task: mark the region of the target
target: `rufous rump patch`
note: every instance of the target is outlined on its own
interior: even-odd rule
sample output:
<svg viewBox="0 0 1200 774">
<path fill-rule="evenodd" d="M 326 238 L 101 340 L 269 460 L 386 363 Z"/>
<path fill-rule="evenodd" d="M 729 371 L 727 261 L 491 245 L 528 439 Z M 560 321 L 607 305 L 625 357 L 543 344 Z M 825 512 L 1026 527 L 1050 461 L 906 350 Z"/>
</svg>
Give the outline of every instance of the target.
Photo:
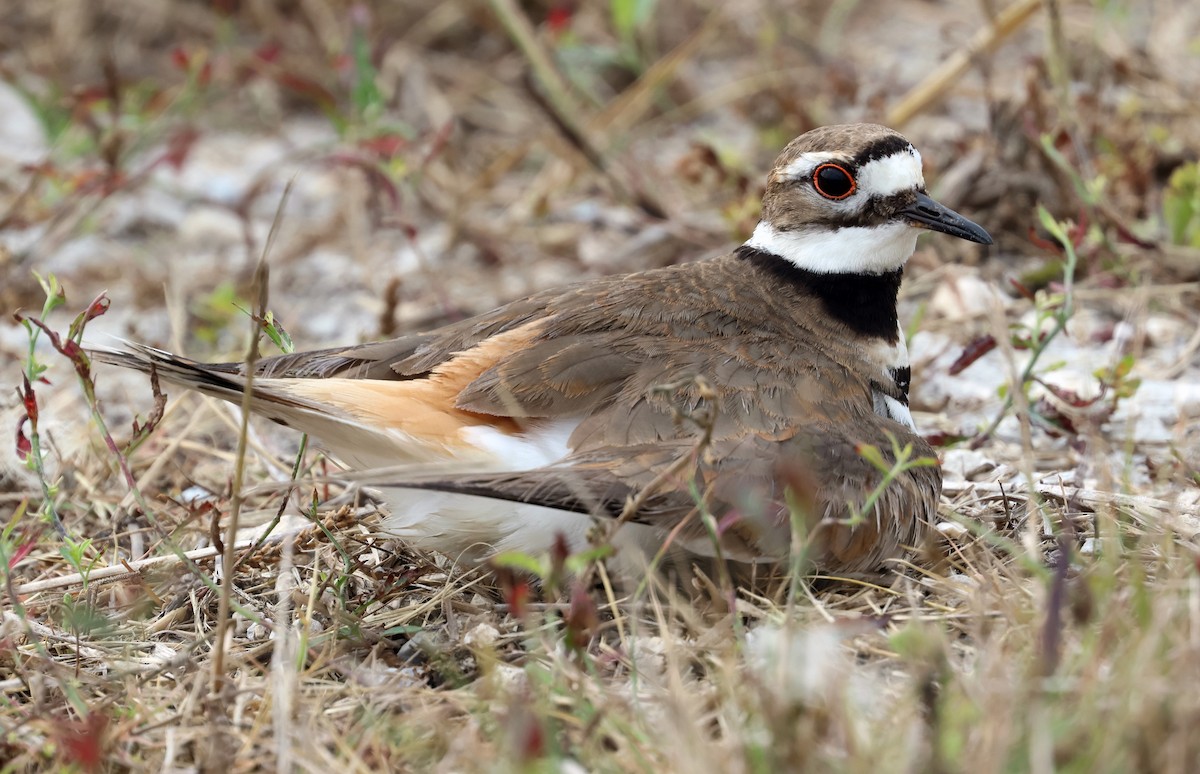
<svg viewBox="0 0 1200 774">
<path fill-rule="evenodd" d="M 366 424 L 388 430 L 397 430 L 415 437 L 452 446 L 463 443 L 462 428 L 485 425 L 515 436 L 523 430 L 521 424 L 509 417 L 487 415 L 458 408 L 456 402 L 459 394 L 473 381 L 507 355 L 528 346 L 544 322 L 533 321 L 510 331 L 490 337 L 439 365 L 426 377 L 409 380 L 378 380 L 339 378 L 287 380 L 283 388 L 288 394 L 333 407 Z"/>
</svg>

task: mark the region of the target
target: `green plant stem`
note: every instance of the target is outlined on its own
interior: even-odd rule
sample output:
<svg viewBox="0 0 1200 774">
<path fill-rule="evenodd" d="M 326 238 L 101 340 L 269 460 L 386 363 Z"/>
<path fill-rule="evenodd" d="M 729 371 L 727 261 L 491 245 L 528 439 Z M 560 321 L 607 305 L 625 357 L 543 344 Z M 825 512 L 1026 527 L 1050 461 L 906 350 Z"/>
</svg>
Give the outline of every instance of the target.
<svg viewBox="0 0 1200 774">
<path fill-rule="evenodd" d="M 230 617 L 236 546 L 236 536 L 239 526 L 245 470 L 245 458 L 248 446 L 249 420 L 253 403 L 253 384 L 254 370 L 259 358 L 259 320 L 266 316 L 268 272 L 266 261 L 261 259 L 255 273 L 256 294 L 258 298 L 257 311 L 258 317 L 251 316 L 251 338 L 245 359 L 246 373 L 241 405 L 241 422 L 235 457 L 236 461 L 222 557 L 222 572 L 214 644 L 210 689 L 213 696 L 219 696 L 225 679 L 225 633 Z"/>
<path fill-rule="evenodd" d="M 1002 407 L 990 424 L 970 443 L 969 448 L 976 449 L 985 443 L 1014 405 L 1014 390 L 1024 390 L 1033 378 L 1035 368 L 1051 342 L 1064 330 L 1074 313 L 1073 285 L 1078 258 L 1074 245 L 1064 226 L 1053 218 L 1045 208 L 1039 205 L 1038 212 L 1042 224 L 1063 247 L 1065 259 L 1063 266 L 1063 303 L 1053 314 L 1054 325 L 1045 336 L 1041 336 L 1039 330 L 1034 332 L 1031 355 L 1017 382 L 1009 392 Z"/>
<path fill-rule="evenodd" d="M 228 521 L 226 527 L 221 567 L 223 571 L 219 596 L 210 687 L 212 697 L 219 697 L 225 681 L 225 632 L 229 624 L 232 605 L 232 589 L 235 564 L 236 539 L 243 500 L 242 488 L 244 483 L 246 454 L 248 446 L 249 426 L 252 405 L 255 368 L 259 358 L 259 337 L 264 323 L 271 324 L 268 317 L 269 271 L 267 260 L 283 220 L 282 216 L 294 183 L 294 176 L 284 188 L 272 225 L 254 274 L 254 294 L 256 298 L 256 311 L 250 316 L 251 335 L 245 360 L 245 378 L 241 406 L 241 422 L 235 458 L 235 467 Z"/>
</svg>

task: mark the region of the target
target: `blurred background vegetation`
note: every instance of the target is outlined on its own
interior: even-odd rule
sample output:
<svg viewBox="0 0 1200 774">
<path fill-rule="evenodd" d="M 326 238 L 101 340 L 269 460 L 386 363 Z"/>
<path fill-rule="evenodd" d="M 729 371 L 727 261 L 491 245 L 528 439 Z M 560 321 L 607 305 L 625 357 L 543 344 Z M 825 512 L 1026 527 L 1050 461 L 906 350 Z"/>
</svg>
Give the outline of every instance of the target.
<svg viewBox="0 0 1200 774">
<path fill-rule="evenodd" d="M 296 205 L 306 227 L 280 245 L 284 258 L 358 254 L 345 285 L 367 284 L 378 297 L 395 280 L 388 306 L 412 301 L 411 323 L 487 306 L 528 289 L 517 280 L 488 280 L 516 268 L 538 286 L 573 276 L 649 267 L 723 249 L 753 228 L 765 169 L 788 139 L 818 124 L 863 120 L 888 123 L 908 133 L 924 154 L 933 192 L 1000 235 L 1000 255 L 1036 256 L 1034 202 L 1091 228 L 1083 270 L 1111 272 L 1122 283 L 1163 268 L 1196 277 L 1195 255 L 1171 251 L 1151 257 L 1140 247 L 1198 245 L 1197 152 L 1195 12 L 1188 3 L 1048 2 L 817 2 L 642 0 L 599 2 L 147 2 L 5 2 L 0 64 L 8 95 L 34 123 L 9 140 L 8 169 L 0 179 L 0 225 L 33 230 L 7 242 L 5 306 L 27 305 L 37 295 L 28 268 L 46 264 L 81 217 L 99 237 L 116 237 L 119 252 L 172 252 L 179 227 L 204 226 L 158 209 L 112 218 L 103 200 L 118 191 L 166 189 L 182 206 L 217 205 L 238 215 L 273 213 L 288 173 L 340 167 L 330 187 L 357 209 Z M 410 277 L 386 257 L 406 244 L 419 246 L 425 276 Z M 484 279 L 478 292 L 448 292 L 428 264 L 448 269 L 460 284 Z M 261 235 L 245 226 L 245 257 L 228 267 L 243 272 L 261 248 Z M 119 259 L 94 268 L 94 280 L 113 284 L 125 267 Z M 201 287 L 214 283 L 194 261 L 187 268 Z M 214 170 L 203 152 L 216 145 L 222 162 Z M 240 147 L 221 146 L 230 134 L 247 139 Z M 378 335 L 363 323 L 352 335 Z M 157 287 L 167 276 L 149 266 Z"/>
<path fill-rule="evenodd" d="M 246 521 L 259 526 L 285 510 L 326 519 L 297 555 L 269 546 L 236 571 L 245 614 L 231 632 L 234 691 L 205 700 L 216 602 L 211 587 L 179 567 L 164 545 L 204 551 L 229 500 L 234 424 L 224 409 L 174 394 L 158 431 L 129 455 L 129 468 L 156 511 L 154 530 L 93 426 L 102 413 L 116 429 L 150 410 L 144 379 L 104 372 L 95 415 L 46 341 L 20 325 L 0 325 L 0 428 L 17 427 L 17 448 L 0 447 L 0 555 L 8 572 L 0 644 L 0 763 L 5 771 L 68 770 L 489 770 L 1187 771 L 1199 768 L 1200 603 L 1195 538 L 1200 532 L 1200 333 L 1200 5 L 1191 0 L 606 0 L 402 0 L 370 3 L 329 0 L 0 0 L 0 311 L 36 313 L 54 274 L 70 300 L 46 319 L 57 329 L 104 290 L 112 305 L 88 327 L 207 358 L 241 355 L 253 267 L 269 253 L 272 308 L 300 348 L 367 340 L 463 317 L 552 284 L 717 255 L 744 239 L 755 224 L 766 169 L 787 140 L 819 124 L 873 120 L 902 130 L 922 152 L 931 194 L 985 226 L 998 240 L 990 251 L 945 238 L 921 243 L 901 298 L 913 345 L 917 421 L 944 450 L 943 555 L 884 584 L 815 584 L 800 607 L 745 589 L 734 600 L 707 586 L 708 606 L 661 597 L 627 606 L 551 597 L 518 614 L 511 587 L 361 533 L 336 486 L 305 487 L 294 504 L 267 487 L 250 497 Z M 257 428 L 248 465 L 253 481 L 289 484 L 296 437 Z M 161 569 L 90 584 L 89 571 L 166 557 Z M 43 453 L 24 450 L 32 394 L 41 411 Z M 299 452 L 305 475 L 329 472 L 327 460 Z M 14 395 L 24 370 L 35 385 Z"/>
</svg>

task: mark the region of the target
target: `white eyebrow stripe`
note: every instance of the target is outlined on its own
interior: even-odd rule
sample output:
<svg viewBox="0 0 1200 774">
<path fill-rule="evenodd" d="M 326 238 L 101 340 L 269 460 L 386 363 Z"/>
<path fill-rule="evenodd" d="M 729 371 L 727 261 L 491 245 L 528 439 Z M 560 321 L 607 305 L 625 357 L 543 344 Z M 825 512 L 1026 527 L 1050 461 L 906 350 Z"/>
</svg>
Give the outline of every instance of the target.
<svg viewBox="0 0 1200 774">
<path fill-rule="evenodd" d="M 856 178 L 858 188 L 869 195 L 886 197 L 901 191 L 923 188 L 922 160 L 918 151 L 910 145 L 907 149 L 866 163 L 859 168 Z"/>
<path fill-rule="evenodd" d="M 849 160 L 843 153 L 811 151 L 803 153 L 787 165 L 781 172 L 781 176 L 788 179 L 796 180 L 808 178 L 815 169 L 821 164 L 836 161 L 844 163 Z"/>
<path fill-rule="evenodd" d="M 909 145 L 906 149 L 868 162 L 860 167 L 855 176 L 857 187 L 868 195 L 886 197 L 901 191 L 924 187 L 921 156 L 913 146 Z M 811 151 L 800 155 L 781 170 L 781 176 L 786 179 L 797 180 L 807 179 L 819 165 L 831 162 L 849 163 L 850 159 L 843 153 L 819 151 Z"/>
</svg>

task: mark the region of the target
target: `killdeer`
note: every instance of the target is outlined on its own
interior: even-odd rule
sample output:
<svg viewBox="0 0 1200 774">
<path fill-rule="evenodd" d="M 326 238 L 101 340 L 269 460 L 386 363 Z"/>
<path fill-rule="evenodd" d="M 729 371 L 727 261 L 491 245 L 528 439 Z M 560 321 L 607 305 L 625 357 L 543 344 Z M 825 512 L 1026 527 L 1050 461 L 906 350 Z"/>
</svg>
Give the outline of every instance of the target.
<svg viewBox="0 0 1200 774">
<path fill-rule="evenodd" d="M 259 362 L 253 383 L 252 411 L 313 436 L 346 465 L 363 470 L 435 463 L 439 471 L 380 481 L 391 510 L 386 529 L 420 546 L 474 562 L 505 550 L 543 552 L 562 534 L 573 549 L 586 546 L 592 525 L 625 515 L 614 539 L 620 551 L 655 552 L 666 542 L 683 551 L 749 562 L 786 558 L 794 525 L 807 530 L 808 556 L 819 570 L 846 572 L 873 570 L 922 538 L 936 508 L 942 480 L 937 467 L 915 467 L 889 484 L 866 520 L 848 521 L 883 478 L 858 450 L 870 443 L 892 459 L 892 438 L 928 457 L 935 453 L 915 432 L 908 406 L 909 362 L 896 304 L 902 273 L 923 228 L 990 245 L 989 233 L 926 195 L 920 154 L 905 138 L 883 126 L 858 124 L 818 128 L 787 145 L 768 178 L 760 222 L 748 241 L 724 257 L 580 283 L 533 295 L 456 324 L 383 342 L 272 357 Z M 98 352 L 100 360 L 147 371 L 155 368 L 164 380 L 239 403 L 246 383 L 241 363 L 202 364 L 136 344 L 125 351 Z M 717 539 L 697 516 L 702 508 L 715 519 Z M 800 522 L 792 516 L 796 501 L 806 503 Z"/>
</svg>

